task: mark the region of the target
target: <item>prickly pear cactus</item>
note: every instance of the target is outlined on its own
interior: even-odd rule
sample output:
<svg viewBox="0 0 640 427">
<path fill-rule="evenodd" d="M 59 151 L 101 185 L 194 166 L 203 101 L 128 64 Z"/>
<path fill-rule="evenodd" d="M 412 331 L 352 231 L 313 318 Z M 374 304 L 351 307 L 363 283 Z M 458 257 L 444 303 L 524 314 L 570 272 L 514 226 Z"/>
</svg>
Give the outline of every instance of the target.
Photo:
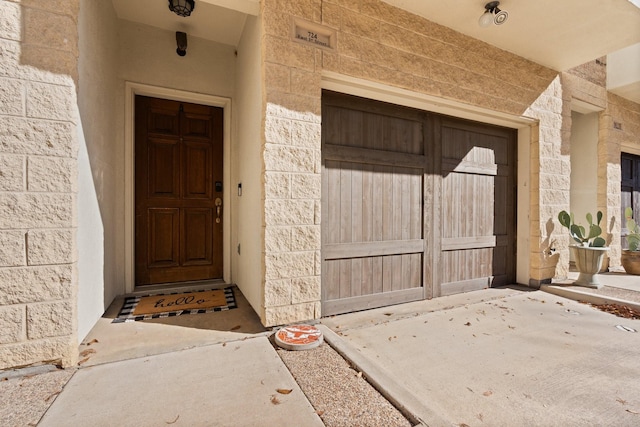
<svg viewBox="0 0 640 427">
<path fill-rule="evenodd" d="M 564 210 L 559 213 L 558 218 L 561 225 L 569 230 L 570 236 L 578 243 L 582 245 L 587 245 L 591 247 L 605 247 L 606 241 L 599 235 L 603 234 L 600 225 L 603 215 L 601 211 L 598 211 L 596 217 L 596 223 L 593 222 L 593 217 L 591 213 L 587 213 L 586 218 L 588 225 L 588 229 L 581 225 L 575 223 L 573 214 L 570 214 Z"/>
</svg>

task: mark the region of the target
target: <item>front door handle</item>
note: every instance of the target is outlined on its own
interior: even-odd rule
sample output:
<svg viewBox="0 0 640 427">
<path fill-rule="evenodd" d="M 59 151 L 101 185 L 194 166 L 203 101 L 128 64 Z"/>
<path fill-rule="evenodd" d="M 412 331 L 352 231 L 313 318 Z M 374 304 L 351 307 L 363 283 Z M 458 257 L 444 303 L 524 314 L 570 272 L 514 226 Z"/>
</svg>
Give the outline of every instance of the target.
<svg viewBox="0 0 640 427">
<path fill-rule="evenodd" d="M 217 198 L 215 199 L 216 213 L 217 217 L 216 218 L 216 223 L 220 223 L 221 221 L 220 217 L 222 205 L 222 200 L 221 198 Z"/>
</svg>

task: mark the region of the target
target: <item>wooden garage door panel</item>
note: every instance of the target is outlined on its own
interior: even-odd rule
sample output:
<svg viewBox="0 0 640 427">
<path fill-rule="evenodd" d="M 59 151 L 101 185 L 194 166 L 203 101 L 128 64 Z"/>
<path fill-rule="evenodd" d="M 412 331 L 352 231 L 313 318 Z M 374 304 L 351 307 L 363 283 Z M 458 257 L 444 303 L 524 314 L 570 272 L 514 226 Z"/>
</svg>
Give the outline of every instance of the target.
<svg viewBox="0 0 640 427">
<path fill-rule="evenodd" d="M 359 296 L 379 294 L 387 292 L 403 290 L 421 287 L 422 269 L 422 254 L 406 254 L 404 255 L 396 255 L 330 260 L 325 260 L 326 270 L 324 280 L 328 285 L 325 297 L 328 301 Z"/>
<path fill-rule="evenodd" d="M 442 171 L 441 252 L 442 265 L 439 295 L 443 295 L 504 284 L 512 283 L 515 275 L 515 231 L 514 152 L 515 138 L 510 130 L 469 122 L 448 119 L 443 121 L 441 130 L 442 158 Z"/>
<path fill-rule="evenodd" d="M 494 236 L 494 177 L 489 175 L 480 175 L 461 173 L 450 173 L 442 180 L 442 222 L 441 227 L 443 239 L 454 238 Z"/>
<path fill-rule="evenodd" d="M 326 218 L 331 227 L 327 227 L 325 244 L 416 239 L 422 238 L 422 191 L 423 175 L 421 170 L 417 169 L 334 161 L 326 160 L 325 165 L 325 177 L 328 190 L 332 197 L 326 201 Z"/>
<path fill-rule="evenodd" d="M 363 307 L 378 306 L 423 296 L 424 241 L 423 202 L 425 160 L 424 151 L 424 114 L 416 114 L 415 110 L 389 109 L 359 105 L 368 111 L 353 110 L 351 103 L 348 108 L 324 103 L 323 108 L 323 192 L 326 196 L 323 200 L 323 311 L 325 315 L 341 312 L 349 300 L 349 311 Z"/>
<path fill-rule="evenodd" d="M 413 113 L 411 118 L 407 118 L 389 115 L 395 111 L 388 111 L 377 113 L 358 111 L 351 108 L 345 108 L 328 105 L 323 110 L 324 123 L 332 123 L 331 127 L 322 128 L 327 131 L 323 136 L 325 143 L 335 145 L 387 151 L 393 153 L 424 154 L 423 136 L 424 132 L 421 115 Z M 406 111 L 401 112 L 406 115 Z"/>
</svg>

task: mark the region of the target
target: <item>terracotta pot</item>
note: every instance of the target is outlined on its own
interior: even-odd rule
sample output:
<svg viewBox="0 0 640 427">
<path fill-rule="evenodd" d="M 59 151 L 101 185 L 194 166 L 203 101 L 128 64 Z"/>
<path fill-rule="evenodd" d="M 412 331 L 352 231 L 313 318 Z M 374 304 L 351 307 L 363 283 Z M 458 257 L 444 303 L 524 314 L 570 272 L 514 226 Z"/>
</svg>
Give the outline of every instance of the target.
<svg viewBox="0 0 640 427">
<path fill-rule="evenodd" d="M 569 247 L 574 259 L 575 259 L 576 267 L 580 273 L 578 279 L 573 283 L 577 285 L 593 288 L 598 288 L 602 287 L 597 276 L 597 274 L 601 269 L 604 257 L 609 248 L 607 247 L 596 247 L 576 246 L 578 245 Z"/>
<path fill-rule="evenodd" d="M 621 257 L 621 263 L 627 274 L 640 275 L 640 251 L 623 250 Z"/>
</svg>

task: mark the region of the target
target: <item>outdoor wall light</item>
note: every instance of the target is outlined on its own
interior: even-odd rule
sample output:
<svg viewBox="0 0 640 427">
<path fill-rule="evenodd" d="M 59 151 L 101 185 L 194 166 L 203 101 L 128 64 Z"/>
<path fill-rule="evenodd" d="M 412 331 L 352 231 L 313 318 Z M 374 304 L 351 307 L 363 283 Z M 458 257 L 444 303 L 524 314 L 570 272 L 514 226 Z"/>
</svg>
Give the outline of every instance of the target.
<svg viewBox="0 0 640 427">
<path fill-rule="evenodd" d="M 179 56 L 184 56 L 186 55 L 187 45 L 187 34 L 183 32 L 176 32 L 176 37 L 177 47 L 176 51 Z"/>
<path fill-rule="evenodd" d="M 485 11 L 479 19 L 479 26 L 485 28 L 489 26 L 493 23 L 496 25 L 501 25 L 507 20 L 508 16 L 508 11 L 500 10 L 498 7 L 500 3 L 499 1 L 491 1 L 485 5 Z"/>
<path fill-rule="evenodd" d="M 193 10 L 195 6 L 195 0 L 169 0 L 169 9 L 173 12 L 180 16 L 185 17 L 189 16 Z"/>
</svg>

